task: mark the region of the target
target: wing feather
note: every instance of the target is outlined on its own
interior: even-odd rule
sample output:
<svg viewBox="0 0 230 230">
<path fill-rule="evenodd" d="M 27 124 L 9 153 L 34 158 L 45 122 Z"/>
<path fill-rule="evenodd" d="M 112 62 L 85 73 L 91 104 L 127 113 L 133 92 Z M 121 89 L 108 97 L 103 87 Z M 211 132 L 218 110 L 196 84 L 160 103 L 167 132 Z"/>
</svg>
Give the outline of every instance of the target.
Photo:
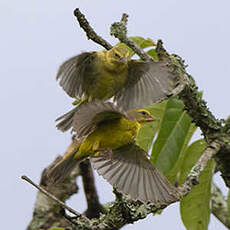
<svg viewBox="0 0 230 230">
<path fill-rule="evenodd" d="M 92 77 L 90 76 L 95 73 L 95 69 L 94 65 L 96 56 L 94 52 L 85 52 L 81 54 L 73 57 L 64 62 L 60 67 L 57 74 L 56 78 L 59 82 L 59 84 L 63 89 L 69 96 L 74 98 L 77 97 L 81 97 L 84 92 L 86 89 L 85 82 Z"/>
<path fill-rule="evenodd" d="M 93 102 L 82 104 L 75 112 L 73 119 L 73 128 L 76 132 L 79 138 L 80 137 L 90 134 L 88 133 L 90 133 L 98 126 L 102 123 L 107 121 L 111 121 L 116 119 L 120 119 L 122 117 L 126 117 L 126 113 L 121 110 L 120 108 L 109 102 L 103 102 L 98 100 L 94 100 Z"/>
<path fill-rule="evenodd" d="M 178 85 L 180 81 L 179 77 L 175 74 L 173 72 L 166 61 L 164 60 L 157 62 L 142 62 L 133 60 L 129 62 L 128 73 L 127 80 L 122 90 L 118 92 L 115 96 L 114 100 L 117 101 L 117 104 L 126 110 L 135 108 L 139 108 L 153 103 L 159 102 L 166 98 L 172 94 L 174 88 Z"/>
<path fill-rule="evenodd" d="M 113 186 L 119 191 L 125 194 L 130 196 L 132 199 L 141 201 L 146 202 L 158 203 L 159 202 L 168 204 L 178 199 L 178 194 L 176 188 L 157 170 L 147 157 L 146 152 L 135 144 L 130 144 L 123 147 L 112 151 L 112 150 L 102 153 L 97 157 L 91 157 L 91 162 L 93 166 L 98 172 L 101 175 Z M 105 167 L 106 170 L 102 169 Z"/>
</svg>

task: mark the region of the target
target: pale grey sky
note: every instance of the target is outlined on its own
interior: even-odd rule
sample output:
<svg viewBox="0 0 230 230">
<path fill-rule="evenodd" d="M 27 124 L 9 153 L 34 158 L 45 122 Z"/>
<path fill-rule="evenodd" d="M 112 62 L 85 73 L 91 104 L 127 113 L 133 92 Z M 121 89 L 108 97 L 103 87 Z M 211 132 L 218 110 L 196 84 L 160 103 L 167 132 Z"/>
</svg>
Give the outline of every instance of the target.
<svg viewBox="0 0 230 230">
<path fill-rule="evenodd" d="M 129 13 L 128 32 L 131 36 L 139 35 L 155 39 L 162 39 L 168 51 L 176 53 L 186 60 L 189 66 L 188 70 L 194 77 L 200 89 L 204 91 L 204 97 L 213 113 L 220 118 L 225 118 L 230 114 L 229 103 L 230 67 L 229 62 L 230 44 L 229 46 L 230 36 L 229 28 L 230 16 L 229 12 L 230 6 L 229 0 L 200 0 L 186 1 L 182 0 L 140 1 L 123 0 L 109 1 L 103 0 L 93 1 L 87 0 L 77 1 L 71 0 L 67 1 L 45 0 L 36 1 L 26 0 L 16 1 L 0 0 L 0 28 L 1 32 L 0 41 L 0 59 L 2 64 L 0 70 L 1 86 L 0 95 L 0 102 L 3 107 L 1 111 L 1 148 L 2 164 L 0 168 L 1 182 L 1 218 L 1 229 L 25 229 L 31 217 L 37 190 L 20 180 L 21 175 L 26 174 L 38 183 L 41 170 L 51 162 L 57 154 L 61 154 L 66 148 L 70 141 L 70 134 L 57 131 L 54 122 L 55 118 L 70 109 L 72 100 L 62 90 L 55 81 L 55 76 L 59 65 L 68 58 L 83 51 L 91 51 L 101 49 L 101 47 L 86 39 L 85 35 L 78 25 L 72 13 L 75 7 L 79 7 L 89 20 L 96 31 L 106 39 L 114 44 L 116 40 L 109 35 L 109 27 L 111 23 L 120 19 L 122 12 Z M 168 229 L 181 230 L 185 229 L 180 219 L 178 204 L 174 204 L 167 208 L 162 215 L 153 216 L 149 214 L 148 218 L 132 225 L 124 227 L 125 230 L 142 228 Z M 97 176 L 97 184 L 101 201 L 105 202 L 113 199 L 111 188 L 105 181 Z M 69 203 L 74 209 L 82 211 L 86 208 L 81 184 L 79 180 L 81 194 L 73 197 Z M 222 230 L 226 228 L 212 216 L 209 230 Z M 220 186 L 224 188 L 223 183 L 218 179 Z"/>
</svg>

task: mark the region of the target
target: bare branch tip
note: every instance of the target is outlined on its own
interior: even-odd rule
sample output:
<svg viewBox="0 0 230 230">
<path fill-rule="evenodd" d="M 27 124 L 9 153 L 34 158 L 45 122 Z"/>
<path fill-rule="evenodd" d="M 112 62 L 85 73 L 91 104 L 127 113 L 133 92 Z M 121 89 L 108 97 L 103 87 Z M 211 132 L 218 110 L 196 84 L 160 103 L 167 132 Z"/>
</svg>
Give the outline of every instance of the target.
<svg viewBox="0 0 230 230">
<path fill-rule="evenodd" d="M 21 179 L 26 181 L 30 183 L 31 184 L 32 184 L 31 181 L 32 183 L 31 179 L 29 179 L 26 175 L 22 175 L 21 178 Z"/>
<path fill-rule="evenodd" d="M 125 13 L 122 14 L 121 22 L 125 22 L 123 23 L 127 24 L 129 15 Z"/>
<path fill-rule="evenodd" d="M 22 178 L 21 179 L 25 180 L 26 176 L 24 175 L 20 177 Z"/>
<path fill-rule="evenodd" d="M 76 16 L 76 18 L 79 14 L 83 14 L 81 13 L 79 8 L 76 8 L 74 11 L 74 16 Z"/>
</svg>

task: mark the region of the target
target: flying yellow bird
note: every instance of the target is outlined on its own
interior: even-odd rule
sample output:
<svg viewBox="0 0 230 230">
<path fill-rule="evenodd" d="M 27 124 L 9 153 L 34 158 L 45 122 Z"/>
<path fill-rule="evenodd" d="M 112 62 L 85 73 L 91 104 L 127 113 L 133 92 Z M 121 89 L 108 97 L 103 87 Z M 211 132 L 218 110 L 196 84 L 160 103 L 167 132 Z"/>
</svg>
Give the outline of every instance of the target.
<svg viewBox="0 0 230 230">
<path fill-rule="evenodd" d="M 77 133 L 79 138 L 83 138 L 83 141 L 71 152 L 63 157 L 64 158 L 52 168 L 48 175 L 50 179 L 53 183 L 61 181 L 75 167 L 77 163 L 86 158 L 90 157 L 93 167 L 113 186 L 119 191 L 130 196 L 132 199 L 147 202 L 157 203 L 158 202 L 168 203 L 174 200 L 178 197 L 176 188 L 157 170 L 147 157 L 147 153 L 135 144 L 135 140 L 138 133 L 139 129 L 143 123 L 155 121 L 153 117 L 147 110 L 141 109 L 131 110 L 124 112 L 118 107 L 109 102 L 104 102 L 95 100 L 94 102 L 83 104 L 75 113 L 73 121 L 73 127 Z"/>
<path fill-rule="evenodd" d="M 145 105 L 149 105 L 161 101 L 172 94 L 173 89 L 179 84 L 179 80 L 170 67 L 167 60 L 161 60 L 157 62 L 146 62 L 134 60 L 130 60 L 129 52 L 124 46 L 116 46 L 110 50 L 106 50 L 99 52 L 85 52 L 69 59 L 61 65 L 57 74 L 57 79 L 60 85 L 69 96 L 75 98 L 81 97 L 81 103 L 88 102 L 96 99 L 107 100 L 113 97 L 118 106 L 125 110 L 137 108 L 141 108 Z M 68 130 L 72 125 L 73 117 L 78 108 L 76 107 L 56 120 L 60 122 L 58 123 L 57 128 L 63 131 Z"/>
</svg>

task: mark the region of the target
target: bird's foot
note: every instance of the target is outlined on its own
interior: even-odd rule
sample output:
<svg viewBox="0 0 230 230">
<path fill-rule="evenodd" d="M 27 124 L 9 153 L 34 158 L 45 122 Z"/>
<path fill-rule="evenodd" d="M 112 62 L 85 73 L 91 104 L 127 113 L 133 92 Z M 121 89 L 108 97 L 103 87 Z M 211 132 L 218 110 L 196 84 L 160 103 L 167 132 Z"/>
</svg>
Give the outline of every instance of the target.
<svg viewBox="0 0 230 230">
<path fill-rule="evenodd" d="M 94 157 L 98 157 L 104 154 L 112 154 L 112 150 L 109 148 L 101 148 L 97 149 L 97 152 L 93 155 Z"/>
<path fill-rule="evenodd" d="M 83 100 L 79 97 L 78 96 L 72 104 L 73 105 L 77 105 L 81 103 L 82 101 Z"/>
</svg>

